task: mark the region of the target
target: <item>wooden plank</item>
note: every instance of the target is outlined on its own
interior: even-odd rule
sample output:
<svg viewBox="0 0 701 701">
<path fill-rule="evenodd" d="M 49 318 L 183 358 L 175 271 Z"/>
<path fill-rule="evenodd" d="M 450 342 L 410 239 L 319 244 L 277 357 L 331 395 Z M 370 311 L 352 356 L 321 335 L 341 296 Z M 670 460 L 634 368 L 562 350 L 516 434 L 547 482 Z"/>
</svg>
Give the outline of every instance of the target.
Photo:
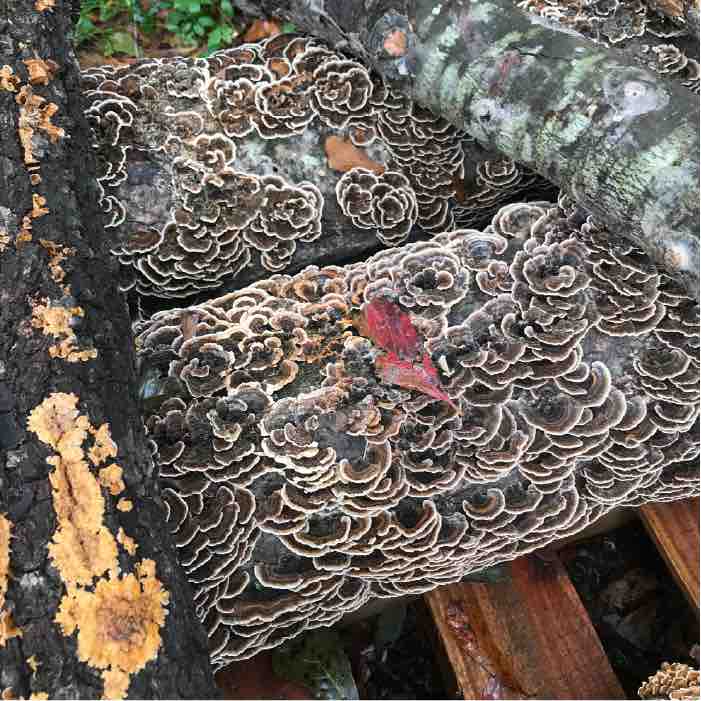
<svg viewBox="0 0 701 701">
<path fill-rule="evenodd" d="M 464 698 L 468 699 L 625 699 L 625 695 L 610 665 L 585 609 L 564 568 L 556 555 L 551 555 L 551 561 L 545 564 L 532 557 L 520 558 L 509 565 L 511 575 L 508 581 L 488 584 L 467 582 L 441 587 L 425 595 L 446 654 L 453 668 Z"/>
<path fill-rule="evenodd" d="M 679 501 L 647 504 L 640 507 L 640 516 L 647 530 L 656 544 L 659 551 L 666 561 L 673 575 L 695 610 L 697 617 L 699 613 L 699 575 L 700 561 L 699 554 L 700 538 L 699 497 Z"/>
</svg>

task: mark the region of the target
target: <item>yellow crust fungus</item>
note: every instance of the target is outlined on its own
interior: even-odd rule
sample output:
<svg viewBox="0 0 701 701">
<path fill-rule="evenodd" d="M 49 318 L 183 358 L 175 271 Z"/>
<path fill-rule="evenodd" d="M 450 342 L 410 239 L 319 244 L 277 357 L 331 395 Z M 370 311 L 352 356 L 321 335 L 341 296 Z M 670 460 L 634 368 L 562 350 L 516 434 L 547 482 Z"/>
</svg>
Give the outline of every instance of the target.
<svg viewBox="0 0 701 701">
<path fill-rule="evenodd" d="M 117 457 L 118 447 L 111 437 L 109 428 L 109 424 L 106 423 L 101 425 L 98 429 L 90 431 L 93 435 L 94 445 L 88 452 L 92 464 L 97 466 L 104 462 L 109 458 Z M 121 468 L 119 468 L 120 472 L 119 476 L 121 479 Z"/>
<path fill-rule="evenodd" d="M 31 692 L 29 699 L 32 700 L 41 701 L 49 699 L 49 696 L 47 692 L 33 692 L 32 694 Z"/>
<path fill-rule="evenodd" d="M 55 4 L 55 0 L 36 0 L 35 5 L 35 10 L 39 12 L 43 12 L 54 8 Z"/>
<path fill-rule="evenodd" d="M 58 68 L 58 64 L 51 60 L 45 61 L 40 58 L 32 58 L 30 59 L 23 59 L 29 74 L 29 82 L 34 85 L 38 84 L 47 85 L 50 80 L 53 79 L 53 75 Z"/>
<path fill-rule="evenodd" d="M 11 239 L 6 230 L 0 228 L 0 253 L 2 253 L 7 247 Z"/>
<path fill-rule="evenodd" d="M 113 497 L 121 493 L 125 488 L 125 484 L 122 478 L 123 471 L 119 465 L 113 463 L 101 469 L 98 474 L 101 486 L 107 489 Z"/>
<path fill-rule="evenodd" d="M 33 655 L 26 659 L 28 665 L 34 674 L 35 673 L 37 672 L 39 666 L 39 662 L 37 660 L 35 655 Z"/>
<path fill-rule="evenodd" d="M 128 553 L 133 556 L 136 552 L 138 545 L 131 537 L 127 536 L 123 528 L 121 526 L 117 535 L 117 540 Z"/>
<path fill-rule="evenodd" d="M 131 500 L 125 499 L 123 498 L 118 501 L 117 505 L 117 509 L 123 512 L 128 512 L 132 510 L 133 506 Z"/>
<path fill-rule="evenodd" d="M 72 318 L 85 316 L 82 307 L 75 307 L 51 306 L 48 299 L 44 299 L 42 304 L 36 304 L 32 310 L 32 327 L 41 329 L 44 335 L 50 335 L 59 339 L 59 343 L 49 347 L 49 356 L 56 357 L 72 362 L 86 361 L 97 356 L 97 349 L 78 350 L 76 346 L 77 338 L 70 324 Z"/>
<path fill-rule="evenodd" d="M 169 596 L 155 575 L 155 561 L 146 560 L 137 564 L 134 574 L 98 580 L 93 592 L 77 588 L 70 589 L 63 598 L 55 619 L 67 637 L 77 630 L 78 658 L 95 668 L 104 670 L 105 697 L 125 697 L 128 685 L 128 675 L 139 671 L 149 661 L 156 657 L 160 646 L 160 629 L 165 621 Z"/>
<path fill-rule="evenodd" d="M 3 65 L 0 69 L 0 89 L 12 92 L 15 92 L 17 87 L 21 83 L 19 76 L 15 75 L 11 66 L 7 65 Z"/>
</svg>

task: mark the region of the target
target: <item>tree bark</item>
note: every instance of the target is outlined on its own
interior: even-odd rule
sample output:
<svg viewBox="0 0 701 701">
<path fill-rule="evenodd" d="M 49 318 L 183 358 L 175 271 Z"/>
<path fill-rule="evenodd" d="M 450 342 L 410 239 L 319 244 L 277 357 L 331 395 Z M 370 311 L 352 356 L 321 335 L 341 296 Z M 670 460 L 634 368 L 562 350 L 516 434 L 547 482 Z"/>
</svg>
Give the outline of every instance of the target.
<svg viewBox="0 0 701 701">
<path fill-rule="evenodd" d="M 95 181 L 95 164 L 81 97 L 78 68 L 70 43 L 72 6 L 64 0 L 3 0 L 0 4 L 0 368 L 0 690 L 5 698 L 94 698 L 127 695 L 138 698 L 216 698 L 206 636 L 194 613 L 190 588 L 178 565 L 165 520 L 153 462 L 136 402 L 133 340 L 126 302 L 116 289 L 117 266 L 108 254 Z M 55 620 L 61 606 L 63 624 Z"/>
<path fill-rule="evenodd" d="M 258 0 L 260 10 L 286 17 L 301 29 L 357 55 L 380 72 L 396 88 L 406 91 L 419 103 L 468 132 L 480 142 L 529 167 L 565 189 L 612 231 L 621 230 L 644 247 L 655 261 L 684 282 L 688 291 L 698 295 L 699 243 L 698 100 L 687 91 L 629 62 L 623 54 L 597 46 L 570 30 L 518 10 L 510 0 L 375 0 L 366 3 L 359 0 Z"/>
</svg>

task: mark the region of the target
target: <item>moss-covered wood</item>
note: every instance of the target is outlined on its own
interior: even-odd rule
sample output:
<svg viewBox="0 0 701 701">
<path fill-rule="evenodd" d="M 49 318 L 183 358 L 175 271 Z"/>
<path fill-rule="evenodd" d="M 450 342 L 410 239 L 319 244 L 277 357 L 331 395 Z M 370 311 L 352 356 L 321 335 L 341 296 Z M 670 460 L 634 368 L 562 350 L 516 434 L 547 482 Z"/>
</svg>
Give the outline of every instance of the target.
<svg viewBox="0 0 701 701">
<path fill-rule="evenodd" d="M 656 261 L 686 281 L 689 290 L 698 290 L 699 230 L 698 99 L 683 88 L 634 65 L 622 54 L 593 44 L 569 30 L 518 10 L 510 0 L 321 0 L 312 4 L 302 0 L 262 0 L 252 4 L 266 12 L 279 11 L 302 28 L 365 58 L 398 88 L 408 91 L 419 102 L 469 132 L 481 142 L 530 167 L 568 191 L 612 230 L 619 230 L 641 242 Z"/>
<path fill-rule="evenodd" d="M 70 42 L 72 6 L 63 0 L 3 0 L 0 4 L 0 509 L 5 537 L 0 534 L 0 690 L 5 698 L 94 698 L 127 695 L 137 698 L 209 698 L 216 696 L 205 635 L 193 612 L 190 589 L 175 559 L 174 547 L 164 528 L 164 511 L 136 400 L 133 345 L 127 306 L 116 288 L 117 267 L 108 254 L 98 201 L 94 162 L 79 88 L 78 69 Z M 63 608 L 63 628 L 55 622 L 59 605 Z M 74 618 L 78 619 L 78 631 L 69 632 Z M 166 616 L 160 618 L 167 597 Z"/>
</svg>

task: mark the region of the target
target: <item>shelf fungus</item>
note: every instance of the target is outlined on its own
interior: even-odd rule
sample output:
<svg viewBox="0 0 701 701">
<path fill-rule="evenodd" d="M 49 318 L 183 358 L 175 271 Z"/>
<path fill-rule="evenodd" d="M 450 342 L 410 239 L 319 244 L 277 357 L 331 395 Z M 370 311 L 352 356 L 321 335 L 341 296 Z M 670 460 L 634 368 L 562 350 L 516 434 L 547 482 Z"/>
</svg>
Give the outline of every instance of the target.
<svg viewBox="0 0 701 701">
<path fill-rule="evenodd" d="M 545 181 L 510 161 L 492 156 L 452 125 L 391 91 L 361 64 L 331 50 L 314 39 L 290 34 L 225 50 L 201 59 L 145 59 L 125 67 L 104 66 L 83 72 L 82 81 L 97 158 L 100 201 L 111 236 L 111 249 L 122 265 L 122 287 L 144 295 L 179 298 L 222 286 L 254 263 L 273 273 L 286 271 L 300 246 L 313 246 L 322 234 L 324 221 L 373 231 L 383 244 L 398 245 L 416 228 L 433 234 L 452 228 L 456 220 L 465 226 L 487 223 L 502 202 L 520 192 L 546 188 Z M 334 168 L 339 162 L 327 155 L 327 144 L 344 143 L 356 149 L 356 165 L 372 166 L 373 172 L 355 168 L 341 176 Z"/>
<path fill-rule="evenodd" d="M 513 203 L 500 209 L 486 228 L 445 231 L 427 241 L 391 248 L 350 266 L 310 267 L 293 276 L 281 274 L 193 307 L 162 311 L 135 324 L 147 428 L 180 561 L 193 584 L 198 614 L 209 632 L 213 663 L 218 667 L 275 646 L 308 628 L 329 625 L 371 598 L 422 592 L 539 548 L 582 529 L 616 506 L 681 498 L 698 492 L 699 416 L 698 306 L 633 245 L 600 227 L 563 196 L 558 203 Z M 348 174 L 355 197 L 382 182 L 378 175 Z M 341 86 L 343 73 L 338 67 L 328 74 Z"/>
</svg>

